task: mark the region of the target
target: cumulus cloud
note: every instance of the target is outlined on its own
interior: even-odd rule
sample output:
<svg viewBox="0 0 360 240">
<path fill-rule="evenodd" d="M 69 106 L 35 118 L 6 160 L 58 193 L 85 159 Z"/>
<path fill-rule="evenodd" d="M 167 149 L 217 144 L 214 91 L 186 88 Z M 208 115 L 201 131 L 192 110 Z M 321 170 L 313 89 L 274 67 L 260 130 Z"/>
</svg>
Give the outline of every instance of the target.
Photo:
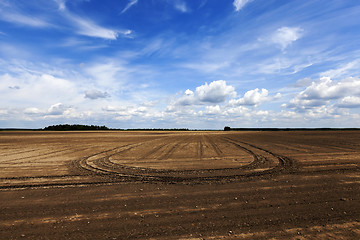
<svg viewBox="0 0 360 240">
<path fill-rule="evenodd" d="M 138 121 L 142 121 L 145 119 L 151 119 L 153 120 L 162 117 L 162 113 L 152 106 L 149 105 L 145 106 L 144 104 L 140 106 L 139 105 L 115 106 L 114 105 L 110 106 L 103 107 L 102 110 L 103 111 L 102 115 L 106 114 L 108 118 L 112 118 L 120 121 L 124 121 L 132 119 L 135 121 L 140 120 Z"/>
<path fill-rule="evenodd" d="M 282 94 L 278 93 L 274 96 L 269 96 L 268 90 L 263 88 L 261 91 L 257 88 L 256 89 L 247 91 L 242 98 L 237 99 L 233 99 L 229 101 L 230 105 L 242 105 L 255 106 L 255 107 L 265 102 L 280 98 Z"/>
<path fill-rule="evenodd" d="M 43 114 L 45 112 L 35 107 L 28 107 L 30 108 L 26 108 L 23 112 L 26 114 L 35 115 L 39 114 Z"/>
<path fill-rule="evenodd" d="M 64 114 L 65 111 L 68 110 L 69 107 L 67 107 L 61 103 L 58 103 L 53 105 L 48 109 L 47 114 L 50 115 L 60 115 Z"/>
<path fill-rule="evenodd" d="M 344 79 L 340 81 L 334 81 L 327 77 L 322 77 L 319 81 L 313 82 L 301 92 L 297 94 L 294 98 L 290 100 L 289 104 L 284 104 L 283 106 L 299 110 L 303 110 L 308 109 L 315 108 L 327 105 L 336 101 L 341 100 L 335 105 L 341 107 L 353 107 L 357 106 L 360 94 L 360 78 L 350 78 Z"/>
<path fill-rule="evenodd" d="M 6 109 L 0 109 L 0 115 L 4 115 L 8 114 L 8 110 Z"/>
<path fill-rule="evenodd" d="M 233 2 L 234 8 L 235 6 L 235 11 L 239 11 L 248 3 L 252 1 L 253 0 L 234 0 Z"/>
<path fill-rule="evenodd" d="M 341 108 L 360 108 L 360 97 L 352 96 L 349 96 L 345 97 L 338 102 L 337 106 Z"/>
<path fill-rule="evenodd" d="M 190 96 L 194 94 L 194 92 L 189 89 L 188 89 L 185 91 L 185 95 Z"/>
<path fill-rule="evenodd" d="M 61 103 L 57 103 L 52 105 L 47 109 L 40 109 L 36 107 L 30 107 L 26 108 L 21 112 L 25 114 L 25 115 L 24 119 L 32 121 L 37 120 L 47 119 L 70 118 L 80 118 L 85 116 L 86 115 L 90 115 L 85 112 L 81 113 L 77 113 L 73 107 L 65 105 Z M 21 113 L 17 113 L 18 117 Z"/>
<path fill-rule="evenodd" d="M 237 106 L 233 107 L 230 107 L 226 110 L 225 114 L 233 116 L 244 116 L 249 118 L 251 116 L 250 111 L 250 109 L 246 107 L 242 106 Z"/>
<path fill-rule="evenodd" d="M 329 103 L 329 101 L 327 100 L 317 99 L 313 99 L 307 100 L 309 99 L 303 99 L 296 97 L 296 98 L 289 100 L 291 101 L 287 104 L 283 104 L 282 106 L 297 110 L 297 111 L 302 112 L 306 110 L 323 106 Z"/>
<path fill-rule="evenodd" d="M 186 106 L 195 104 L 196 103 L 196 99 L 193 92 L 192 91 L 188 89 L 189 90 L 186 90 L 184 95 L 180 98 L 177 100 L 176 105 Z"/>
<path fill-rule="evenodd" d="M 101 98 L 106 98 L 111 96 L 106 92 L 104 92 L 97 90 L 90 90 L 85 92 L 85 98 L 88 98 L 93 100 Z"/>
<path fill-rule="evenodd" d="M 295 41 L 301 38 L 302 34 L 304 30 L 298 27 L 282 27 L 278 29 L 277 30 L 272 36 L 271 39 L 272 42 L 281 46 L 282 50 L 284 50 Z"/>
<path fill-rule="evenodd" d="M 314 82 L 308 87 L 298 95 L 298 98 L 303 99 L 325 99 L 323 100 L 337 99 L 352 94 L 360 94 L 360 79 L 356 78 L 351 78 L 340 81 L 334 81 L 327 77 L 322 77 L 319 82 Z"/>
<path fill-rule="evenodd" d="M 229 97 L 234 97 L 236 94 L 234 87 L 227 85 L 225 80 L 218 80 L 210 83 L 210 84 L 206 83 L 196 88 L 194 92 L 188 88 L 184 93 L 184 95 L 177 99 L 175 105 L 186 106 L 190 105 L 209 104 L 216 104 L 224 102 Z"/>
<path fill-rule="evenodd" d="M 214 81 L 209 84 L 206 83 L 196 88 L 195 94 L 197 98 L 200 102 L 209 103 L 219 103 L 224 102 L 227 97 L 234 97 L 236 94 L 234 87 L 226 84 L 226 81 L 222 80 L 217 80 L 219 81 Z"/>
<path fill-rule="evenodd" d="M 67 101 L 77 102 L 79 95 L 78 91 L 79 87 L 77 83 L 66 78 L 67 77 L 62 78 L 46 73 L 39 73 L 37 69 L 27 69 L 27 65 L 23 63 L 23 67 L 15 70 L 10 74 L 0 75 L 0 102 L 6 102 L 8 107 L 18 107 L 20 102 L 24 103 L 20 107 L 33 107 L 33 106 L 41 108 L 45 107 L 47 103 L 52 102 L 69 102 Z"/>
<path fill-rule="evenodd" d="M 206 106 L 204 111 L 199 111 L 199 115 L 207 114 L 212 115 L 221 115 L 223 112 L 220 107 L 219 105 L 214 105 L 216 106 L 209 105 L 211 106 Z"/>
</svg>

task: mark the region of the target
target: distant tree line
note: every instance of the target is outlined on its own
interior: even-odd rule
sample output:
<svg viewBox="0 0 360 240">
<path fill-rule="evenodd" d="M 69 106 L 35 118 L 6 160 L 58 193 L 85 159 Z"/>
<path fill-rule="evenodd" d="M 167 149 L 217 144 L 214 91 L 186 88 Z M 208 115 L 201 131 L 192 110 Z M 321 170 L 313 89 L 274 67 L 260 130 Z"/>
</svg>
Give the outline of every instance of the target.
<svg viewBox="0 0 360 240">
<path fill-rule="evenodd" d="M 105 126 L 88 125 L 72 124 L 73 125 L 67 124 L 62 124 L 58 125 L 54 125 L 46 127 L 42 130 L 53 131 L 77 131 L 94 130 L 108 130 L 110 129 Z"/>
<path fill-rule="evenodd" d="M 189 129 L 185 128 L 168 128 L 170 129 L 162 128 L 148 128 L 140 129 L 142 128 L 136 129 L 109 129 L 108 127 L 104 126 L 88 125 L 72 124 L 61 124 L 57 125 L 48 126 L 42 129 L 42 130 L 49 131 L 77 131 L 96 130 L 106 130 L 125 131 L 189 131 Z"/>
<path fill-rule="evenodd" d="M 168 129 L 162 128 L 146 128 L 144 129 L 125 129 L 128 131 L 189 131 L 189 129 L 187 128 L 172 128 Z"/>
<path fill-rule="evenodd" d="M 341 131 L 348 130 L 346 131 L 353 130 L 360 130 L 359 128 L 231 128 L 227 126 L 225 126 L 224 129 L 224 131 Z"/>
</svg>

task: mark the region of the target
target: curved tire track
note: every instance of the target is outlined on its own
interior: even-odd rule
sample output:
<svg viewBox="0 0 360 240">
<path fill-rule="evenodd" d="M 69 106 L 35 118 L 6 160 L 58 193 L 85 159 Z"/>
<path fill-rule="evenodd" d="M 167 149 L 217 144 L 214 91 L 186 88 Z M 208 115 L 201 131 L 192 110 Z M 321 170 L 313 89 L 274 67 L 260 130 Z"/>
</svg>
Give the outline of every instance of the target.
<svg viewBox="0 0 360 240">
<path fill-rule="evenodd" d="M 130 181 L 162 182 L 183 183 L 197 183 L 215 181 L 234 181 L 243 179 L 247 177 L 256 177 L 264 175 L 273 174 L 290 168 L 294 165 L 289 158 L 277 155 L 269 151 L 247 143 L 225 137 L 223 140 L 248 153 L 254 159 L 250 164 L 238 167 L 228 168 L 206 169 L 179 170 L 165 169 L 155 169 L 143 167 L 133 167 L 115 163 L 110 160 L 110 157 L 122 153 L 120 152 L 110 154 L 104 157 L 100 157 L 94 160 L 90 160 L 90 156 L 82 159 L 77 163 L 80 167 L 92 174 L 114 180 L 118 179 L 122 181 L 126 179 Z M 222 154 L 221 150 L 210 138 L 206 138 L 217 154 Z M 178 147 L 179 143 L 177 143 L 160 158 L 168 157 Z M 277 164 L 273 164 L 265 155 L 272 155 L 277 160 Z M 159 144 L 151 153 L 158 151 L 168 144 Z M 258 152 L 263 152 L 263 154 L 256 153 L 254 149 Z"/>
<path fill-rule="evenodd" d="M 132 182 L 154 182 L 188 184 L 197 184 L 215 182 L 224 183 L 238 181 L 247 181 L 257 178 L 261 178 L 279 174 L 303 174 L 322 173 L 348 171 L 359 171 L 360 167 L 328 169 L 303 169 L 293 160 L 285 156 L 282 156 L 253 144 L 228 137 L 216 137 L 215 140 L 208 136 L 199 140 L 208 142 L 215 154 L 220 157 L 224 156 L 222 150 L 217 143 L 222 142 L 233 145 L 240 151 L 246 152 L 252 160 L 249 164 L 236 167 L 207 169 L 188 169 L 184 170 L 164 169 L 159 169 L 129 166 L 125 164 L 119 164 L 111 161 L 111 157 L 115 156 L 118 160 L 122 153 L 141 146 L 145 144 L 156 144 L 152 150 L 142 156 L 159 155 L 159 160 L 169 158 L 177 148 L 183 147 L 182 143 L 186 143 L 187 139 L 177 140 L 172 143 L 165 143 L 159 139 L 130 144 L 116 147 L 92 154 L 78 160 L 69 163 L 70 174 L 66 175 L 51 176 L 19 177 L 0 178 L 0 189 L 42 188 L 55 187 L 71 187 L 93 185 L 99 185 Z M 161 149 L 165 150 L 163 154 L 158 154 Z M 198 152 L 201 151 L 201 146 L 199 146 Z M 171 148 L 166 148 L 167 144 Z"/>
</svg>

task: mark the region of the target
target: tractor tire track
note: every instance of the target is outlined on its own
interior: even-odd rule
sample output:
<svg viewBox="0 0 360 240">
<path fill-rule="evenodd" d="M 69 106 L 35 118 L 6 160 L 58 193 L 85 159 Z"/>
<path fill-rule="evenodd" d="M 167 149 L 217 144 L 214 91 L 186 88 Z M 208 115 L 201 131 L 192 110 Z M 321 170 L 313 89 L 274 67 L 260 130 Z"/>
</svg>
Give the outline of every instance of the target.
<svg viewBox="0 0 360 240">
<path fill-rule="evenodd" d="M 259 176 L 263 174 L 273 173 L 277 165 L 272 169 L 263 170 L 258 166 L 263 167 L 260 161 L 266 161 L 266 157 L 255 153 L 247 147 L 245 143 L 240 144 L 234 140 L 230 139 L 226 139 L 229 143 L 233 144 L 253 157 L 253 161 L 249 164 L 244 166 L 233 168 L 204 169 L 184 170 L 171 170 L 134 167 L 115 163 L 110 161 L 110 157 L 119 153 L 110 154 L 110 155 L 93 160 L 89 164 L 89 157 L 83 159 L 79 162 L 81 167 L 96 175 L 108 177 L 110 176 L 113 180 L 117 178 L 123 179 L 128 177 L 130 181 L 163 182 L 176 182 L 180 183 L 189 182 L 198 182 L 221 181 L 225 180 L 229 181 L 247 177 Z M 176 142 L 162 157 L 170 156 L 180 144 L 180 142 Z M 152 155 L 169 144 L 162 144 L 143 156 L 148 156 Z M 213 141 L 207 139 L 216 151 L 217 154 L 222 154 Z M 199 153 L 202 153 L 202 144 L 205 138 L 202 136 L 199 142 Z M 279 157 L 279 161 L 283 166 L 285 160 Z M 231 174 L 223 174 L 227 171 L 232 171 Z M 252 146 L 250 146 L 259 150 L 264 151 L 260 148 Z M 204 175 L 203 172 L 211 173 L 211 175 Z"/>
<path fill-rule="evenodd" d="M 234 146 L 241 151 L 246 152 L 253 160 L 248 164 L 237 167 L 225 168 L 201 169 L 186 169 L 182 170 L 166 169 L 159 169 L 129 166 L 125 164 L 121 164 L 111 161 L 111 157 L 121 158 L 121 154 L 131 150 L 139 148 L 145 144 L 156 144 L 152 150 L 147 152 L 137 159 L 146 159 L 150 157 L 160 155 L 159 160 L 166 159 L 172 156 L 173 153 L 186 145 L 189 138 L 180 140 L 171 138 L 163 140 L 156 139 L 133 144 L 122 145 L 95 153 L 69 163 L 70 174 L 51 176 L 17 177 L 0 178 L 0 189 L 42 188 L 55 187 L 67 187 L 138 182 L 153 182 L 187 184 L 220 183 L 239 181 L 249 181 L 255 178 L 261 178 L 278 174 L 305 174 L 350 171 L 360 171 L 359 166 L 355 164 L 345 168 L 341 168 L 341 164 L 324 164 L 328 168 L 322 169 L 299 169 L 297 162 L 290 158 L 278 154 L 250 143 L 228 137 L 216 137 L 216 141 L 210 137 L 201 135 L 199 139 L 197 152 L 199 158 L 202 158 L 204 149 L 203 147 L 204 141 L 208 142 L 214 152 L 219 156 L 223 156 L 223 152 L 216 143 L 221 141 Z M 164 154 L 156 154 L 163 149 L 170 146 Z M 320 164 L 312 164 L 315 166 L 324 166 Z M 36 183 L 37 180 L 45 180 L 42 182 Z M 332 169 L 331 166 L 336 166 L 336 169 Z M 56 151 L 60 153 L 66 150 Z M 309 168 L 313 165 L 308 164 Z"/>
</svg>

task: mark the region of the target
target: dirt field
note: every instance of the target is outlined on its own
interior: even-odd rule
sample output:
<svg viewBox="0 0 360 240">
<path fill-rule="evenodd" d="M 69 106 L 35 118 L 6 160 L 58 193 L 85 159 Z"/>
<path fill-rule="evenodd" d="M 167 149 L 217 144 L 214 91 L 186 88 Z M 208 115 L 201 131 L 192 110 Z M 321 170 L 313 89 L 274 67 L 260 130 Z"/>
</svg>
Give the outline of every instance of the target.
<svg viewBox="0 0 360 240">
<path fill-rule="evenodd" d="M 360 239 L 360 131 L 308 131 L 276 132 L 18 132 L 4 132 L 0 133 L 0 239 Z"/>
</svg>

